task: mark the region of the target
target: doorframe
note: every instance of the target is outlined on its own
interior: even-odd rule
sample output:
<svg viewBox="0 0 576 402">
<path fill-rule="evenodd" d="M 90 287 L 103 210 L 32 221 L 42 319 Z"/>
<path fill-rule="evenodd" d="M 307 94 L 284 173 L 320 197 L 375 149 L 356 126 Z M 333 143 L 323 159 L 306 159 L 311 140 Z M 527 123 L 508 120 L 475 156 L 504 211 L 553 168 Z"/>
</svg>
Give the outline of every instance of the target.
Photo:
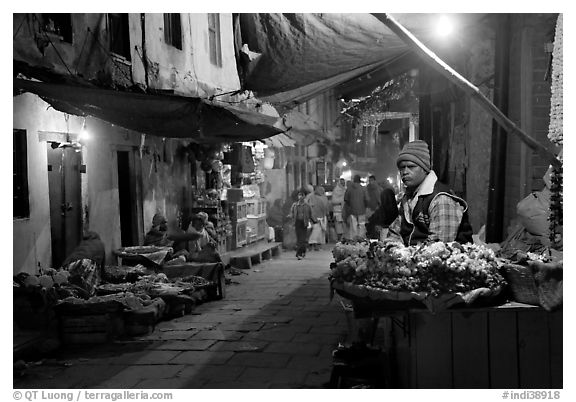
<svg viewBox="0 0 576 402">
<path fill-rule="evenodd" d="M 134 179 L 134 182 L 130 189 L 130 196 L 135 202 L 135 210 L 132 222 L 132 229 L 136 235 L 137 244 L 142 244 L 144 239 L 143 207 L 142 202 L 142 163 L 137 146 L 112 144 L 110 147 L 112 156 L 111 158 L 112 166 L 112 186 L 116 189 L 117 195 L 118 205 L 116 205 L 116 211 L 118 219 L 118 238 L 121 245 L 120 206 L 120 200 L 118 182 L 119 182 L 118 173 L 118 152 L 128 152 L 129 158 L 129 162 L 131 173 L 131 179 Z"/>
</svg>

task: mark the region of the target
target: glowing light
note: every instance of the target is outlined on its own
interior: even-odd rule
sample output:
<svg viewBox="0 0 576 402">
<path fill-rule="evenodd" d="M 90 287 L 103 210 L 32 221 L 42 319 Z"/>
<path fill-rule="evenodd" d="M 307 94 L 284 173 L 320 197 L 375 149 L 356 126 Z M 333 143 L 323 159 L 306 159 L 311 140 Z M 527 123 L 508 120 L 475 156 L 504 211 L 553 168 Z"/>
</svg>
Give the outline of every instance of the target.
<svg viewBox="0 0 576 402">
<path fill-rule="evenodd" d="M 86 120 L 84 120 L 81 131 L 80 130 L 79 140 L 84 141 L 88 140 L 90 137 L 90 135 L 87 129 L 86 122 Z"/>
<path fill-rule="evenodd" d="M 342 172 L 342 174 L 341 178 L 345 179 L 346 181 L 351 180 L 352 176 L 352 171 L 350 170 L 346 170 Z"/>
<path fill-rule="evenodd" d="M 393 184 L 393 179 L 390 177 L 388 177 L 387 180 L 390 184 Z"/>
<path fill-rule="evenodd" d="M 437 34 L 441 37 L 445 37 L 449 35 L 453 32 L 454 28 L 452 20 L 448 17 L 444 15 L 443 15 L 439 17 L 439 18 L 436 29 Z"/>
<path fill-rule="evenodd" d="M 345 160 L 343 163 L 342 161 L 342 166 L 345 167 L 347 166 L 347 162 Z"/>
</svg>

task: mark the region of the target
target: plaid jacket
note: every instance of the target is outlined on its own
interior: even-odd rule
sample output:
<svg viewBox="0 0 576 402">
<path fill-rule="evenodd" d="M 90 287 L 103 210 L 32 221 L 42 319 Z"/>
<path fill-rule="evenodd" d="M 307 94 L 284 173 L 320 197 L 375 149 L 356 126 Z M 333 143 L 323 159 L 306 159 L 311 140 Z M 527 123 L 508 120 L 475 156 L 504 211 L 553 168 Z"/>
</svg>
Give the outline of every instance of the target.
<svg viewBox="0 0 576 402">
<path fill-rule="evenodd" d="M 427 241 L 441 241 L 448 242 L 457 240 L 462 243 L 471 242 L 472 229 L 468 221 L 466 201 L 454 195 L 448 187 L 438 181 L 435 174 L 432 170 L 411 199 L 406 196 L 402 199 L 399 217 L 389 226 L 389 236 L 403 241 L 405 245 L 412 245 Z"/>
</svg>

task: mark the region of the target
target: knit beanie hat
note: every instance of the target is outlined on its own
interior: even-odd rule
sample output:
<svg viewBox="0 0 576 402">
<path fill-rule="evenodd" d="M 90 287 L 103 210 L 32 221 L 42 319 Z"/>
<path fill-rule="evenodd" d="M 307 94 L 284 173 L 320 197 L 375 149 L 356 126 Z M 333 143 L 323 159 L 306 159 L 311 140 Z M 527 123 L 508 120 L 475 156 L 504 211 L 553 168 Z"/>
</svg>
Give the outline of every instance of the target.
<svg viewBox="0 0 576 402">
<path fill-rule="evenodd" d="M 398 167 L 401 161 L 410 161 L 416 164 L 424 169 L 427 173 L 431 171 L 431 166 L 430 155 L 428 145 L 425 141 L 420 140 L 416 140 L 405 144 L 405 145 L 399 154 L 396 162 Z"/>
<path fill-rule="evenodd" d="M 153 217 L 152 224 L 153 226 L 157 226 L 162 224 L 166 222 L 166 220 L 164 216 L 162 214 L 156 213 Z"/>
</svg>

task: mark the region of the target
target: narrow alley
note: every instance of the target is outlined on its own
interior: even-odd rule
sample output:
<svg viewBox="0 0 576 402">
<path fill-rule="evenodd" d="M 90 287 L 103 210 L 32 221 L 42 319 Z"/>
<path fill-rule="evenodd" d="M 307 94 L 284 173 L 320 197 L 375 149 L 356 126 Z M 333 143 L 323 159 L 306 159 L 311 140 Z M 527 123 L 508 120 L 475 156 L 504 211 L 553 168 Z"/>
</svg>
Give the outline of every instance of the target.
<svg viewBox="0 0 576 402">
<path fill-rule="evenodd" d="M 70 349 L 59 352 L 56 358 L 48 358 L 30 367 L 25 376 L 14 381 L 14 388 L 109 388 L 218 389 L 241 388 L 257 389 L 270 388 L 320 388 L 329 380 L 331 368 L 331 352 L 339 342 L 346 338 L 347 331 L 346 316 L 336 298 L 330 302 L 328 276 L 332 245 L 325 245 L 323 250 L 309 252 L 305 259 L 297 261 L 292 251 L 285 251 L 279 257 L 254 266 L 251 270 L 239 270 L 240 275 L 226 276 L 232 280 L 226 287 L 226 296 L 223 300 L 210 302 L 197 306 L 191 314 L 159 323 L 151 335 L 94 347 Z"/>
</svg>

